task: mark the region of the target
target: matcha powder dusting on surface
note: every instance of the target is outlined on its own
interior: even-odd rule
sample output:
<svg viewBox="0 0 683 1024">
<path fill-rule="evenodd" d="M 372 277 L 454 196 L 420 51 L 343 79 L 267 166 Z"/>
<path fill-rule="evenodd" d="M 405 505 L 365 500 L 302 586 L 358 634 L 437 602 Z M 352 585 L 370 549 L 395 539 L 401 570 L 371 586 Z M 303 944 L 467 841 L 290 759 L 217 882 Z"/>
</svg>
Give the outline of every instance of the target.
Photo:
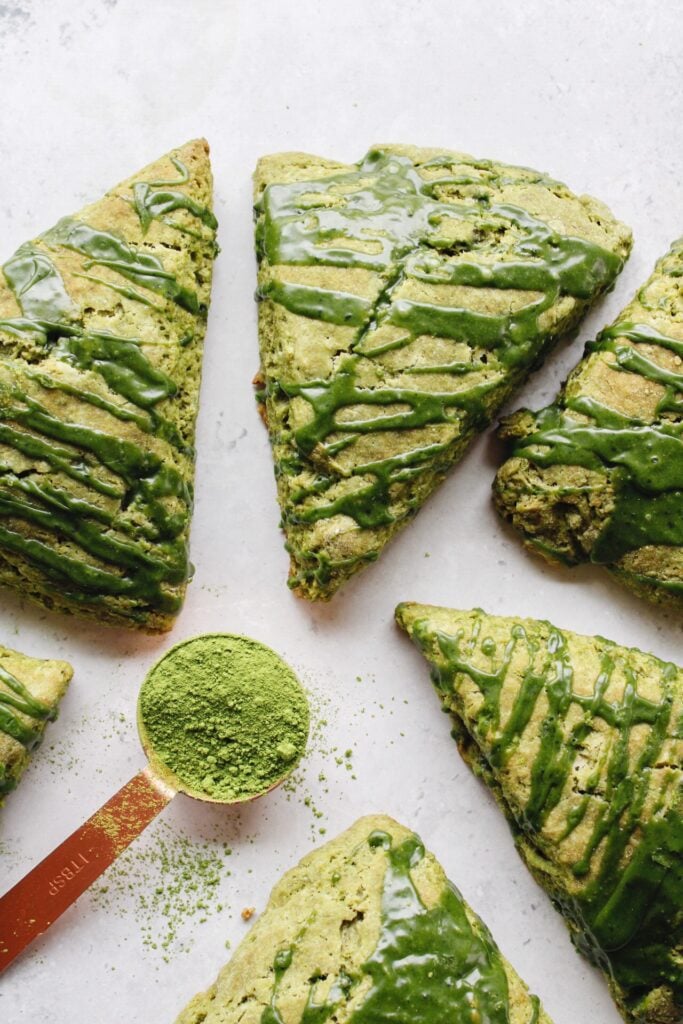
<svg viewBox="0 0 683 1024">
<path fill-rule="evenodd" d="M 257 641 L 233 634 L 206 634 L 176 645 L 151 669 L 141 688 L 138 706 L 138 721 L 141 737 L 153 767 L 188 792 L 219 801 L 239 801 L 262 794 L 290 773 L 305 751 L 309 728 L 309 709 L 305 694 L 293 671 L 274 651 Z"/>
</svg>

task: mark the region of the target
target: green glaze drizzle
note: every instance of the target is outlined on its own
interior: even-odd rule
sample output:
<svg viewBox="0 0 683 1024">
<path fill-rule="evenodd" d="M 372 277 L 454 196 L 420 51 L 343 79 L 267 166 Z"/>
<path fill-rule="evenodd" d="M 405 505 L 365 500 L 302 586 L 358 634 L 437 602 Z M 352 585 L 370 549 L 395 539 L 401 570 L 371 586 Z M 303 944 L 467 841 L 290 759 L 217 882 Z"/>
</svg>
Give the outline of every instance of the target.
<svg viewBox="0 0 683 1024">
<path fill-rule="evenodd" d="M 0 543 L 13 553 L 23 555 L 74 597 L 73 585 L 89 594 L 92 600 L 107 594 L 136 597 L 167 611 L 175 610 L 178 599 L 167 594 L 164 588 L 182 583 L 190 572 L 184 536 L 190 513 L 192 494 L 182 475 L 159 456 L 135 443 L 97 429 L 57 417 L 29 393 L 23 378 L 37 379 L 43 387 L 69 390 L 61 381 L 5 363 L 0 384 L 3 420 L 0 424 L 0 442 L 91 488 L 94 493 L 126 500 L 128 517 L 114 518 L 85 498 L 74 498 L 38 473 L 28 481 L 7 467 L 0 477 Z M 149 408 L 164 395 L 164 382 L 144 360 L 138 364 L 139 348 L 119 338 L 84 337 L 63 339 L 65 359 L 84 369 L 98 355 L 103 357 L 97 369 L 115 392 L 134 398 L 141 409 Z M 25 537 L 20 522 L 40 527 L 40 533 L 55 534 L 77 546 L 82 552 L 113 567 L 100 569 L 43 541 Z M 113 531 L 102 531 L 102 521 L 130 533 L 138 516 L 147 524 L 139 541 L 120 540 Z M 123 421 L 131 418 L 125 409 L 91 396 L 96 403 Z M 116 345 L 122 346 L 120 363 L 108 363 L 106 357 Z M 145 425 L 148 433 L 156 432 L 152 419 Z M 89 396 L 78 393 L 82 401 Z"/>
<path fill-rule="evenodd" d="M 171 273 L 165 270 L 161 261 L 156 257 L 136 250 L 122 239 L 112 233 L 95 229 L 80 221 L 66 217 L 42 236 L 42 241 L 49 247 L 63 247 L 72 249 L 88 258 L 84 264 L 85 269 L 95 266 L 106 267 L 139 285 L 163 295 L 192 313 L 199 313 L 199 304 L 196 292 L 181 285 Z"/>
<path fill-rule="evenodd" d="M 178 179 L 167 179 L 157 180 L 147 183 L 153 188 L 161 188 L 176 185 L 186 184 L 190 179 L 189 170 L 182 160 L 176 157 L 171 157 L 170 161 L 178 173 Z"/>
<path fill-rule="evenodd" d="M 31 243 L 26 243 L 19 248 L 12 258 L 3 265 L 2 270 L 20 305 L 26 318 L 58 321 L 71 315 L 75 309 L 74 304 L 67 292 L 60 274 L 48 256 Z"/>
<path fill-rule="evenodd" d="M 521 741 L 543 695 L 546 705 L 542 720 L 534 727 L 540 741 L 530 766 L 529 793 L 525 804 L 507 803 L 524 841 L 539 848 L 539 833 L 566 793 L 577 755 L 601 720 L 615 737 L 585 787 L 583 798 L 569 811 L 560 843 L 578 827 L 592 807 L 593 825 L 571 871 L 585 885 L 576 893 L 555 889 L 553 896 L 578 929 L 573 938 L 579 948 L 615 978 L 633 1009 L 650 990 L 668 985 L 678 1005 L 683 1007 L 683 977 L 672 953 L 672 930 L 683 899 L 683 824 L 680 774 L 671 769 L 655 779 L 665 740 L 672 734 L 683 738 L 683 724 L 671 721 L 674 693 L 681 681 L 677 666 L 657 661 L 661 698 L 654 702 L 638 694 L 638 675 L 629 658 L 629 652 L 603 640 L 600 668 L 590 695 L 580 695 L 573 690 L 574 669 L 565 636 L 547 622 L 547 636 L 532 636 L 520 624 L 512 627 L 506 647 L 498 654 L 481 636 L 485 619 L 477 617 L 468 638 L 463 628 L 454 635 L 430 628 L 428 622 L 417 622 L 412 635 L 433 664 L 433 680 L 452 711 L 448 695 L 457 693 L 461 673 L 476 683 L 484 704 L 467 726 L 495 782 Z M 526 667 L 521 674 L 512 706 L 503 725 L 500 718 L 500 697 L 514 654 L 519 647 L 526 651 Z M 605 694 L 618 663 L 627 681 L 620 701 L 607 700 Z M 633 731 L 647 728 L 635 765 L 628 754 Z M 490 667 L 482 669 L 479 651 L 486 657 Z M 439 656 L 433 661 L 434 644 Z"/>
<path fill-rule="evenodd" d="M 40 736 L 40 731 L 20 719 L 14 712 L 18 711 L 24 715 L 39 721 L 48 720 L 52 714 L 51 709 L 32 695 L 25 685 L 6 669 L 0 665 L 0 682 L 9 689 L 0 689 L 0 729 L 30 750 Z"/>
<path fill-rule="evenodd" d="M 417 1024 L 439 1024 L 451 1020 L 463 1024 L 509 1024 L 509 1008 L 507 978 L 500 955 L 490 935 L 481 922 L 474 928 L 468 919 L 461 896 L 448 882 L 437 905 L 427 909 L 418 893 L 410 873 L 424 857 L 424 847 L 415 835 L 394 848 L 388 832 L 378 831 L 368 836 L 368 843 L 387 857 L 387 868 L 382 889 L 380 934 L 375 950 L 353 978 L 342 971 L 334 981 L 326 999 L 318 1002 L 315 990 L 317 979 L 312 979 L 309 995 L 299 1024 L 324 1024 L 341 1004 L 348 1001 L 361 981 L 370 978 L 370 987 L 348 1018 L 350 1024 L 377 1024 L 395 1020 L 399 1006 L 401 1018 Z M 277 1005 L 278 990 L 296 955 L 296 942 L 277 954 L 273 967 L 274 983 L 270 1004 L 263 1012 L 261 1024 L 283 1024 Z M 532 996 L 532 1024 L 538 1017 L 538 1001 Z"/>
<path fill-rule="evenodd" d="M 282 438 L 293 454 L 279 466 L 279 473 L 294 476 L 306 469 L 315 453 L 316 480 L 296 490 L 283 513 L 284 525 L 308 523 L 344 513 L 366 528 L 386 527 L 416 510 L 396 500 L 397 487 L 428 470 L 442 473 L 454 456 L 453 443 L 437 444 L 408 440 L 402 454 L 372 462 L 362 459 L 345 470 L 319 469 L 320 461 L 354 446 L 361 436 L 378 432 L 418 430 L 436 425 L 455 424 L 458 438 L 486 425 L 505 395 L 507 385 L 537 358 L 550 335 L 542 318 L 563 296 L 589 301 L 612 283 L 623 263 L 617 255 L 580 238 L 560 234 L 519 206 L 490 203 L 485 188 L 480 197 L 452 203 L 438 198 L 463 179 L 443 171 L 444 159 L 425 164 L 423 177 L 410 159 L 374 150 L 353 171 L 317 180 L 268 185 L 258 206 L 257 250 L 273 269 L 282 266 L 360 268 L 375 272 L 382 284 L 376 300 L 309 284 L 281 281 L 272 273 L 262 284 L 259 295 L 298 315 L 354 329 L 348 352 L 339 356 L 332 376 L 318 380 L 269 379 L 261 396 L 274 402 L 303 398 L 311 414 L 307 422 Z M 376 385 L 367 385 L 369 362 L 390 350 L 403 348 L 425 333 L 469 345 L 472 360 L 405 369 L 401 386 L 384 386 L 381 367 Z M 521 308 L 505 313 L 475 312 L 463 306 L 440 305 L 401 297 L 398 290 L 409 280 L 431 284 L 514 290 L 528 296 Z M 477 257 L 478 238 L 506 231 L 512 239 L 501 260 Z M 426 373 L 462 379 L 462 386 L 430 390 L 419 383 Z M 397 339 L 376 346 L 372 341 L 379 327 L 393 327 Z M 337 498 L 334 487 L 342 477 L 358 482 Z M 363 418 L 349 419 L 343 413 L 363 407 Z M 464 231 L 467 242 L 453 242 L 454 232 Z"/>
<path fill-rule="evenodd" d="M 175 225 L 166 219 L 166 215 L 180 209 L 186 210 L 201 221 L 205 225 L 213 230 L 217 227 L 217 220 L 209 209 L 195 201 L 185 193 L 175 190 L 153 189 L 148 183 L 136 183 L 133 190 L 135 207 L 144 233 L 146 233 L 153 219 L 158 219 L 167 224 Z"/>
<path fill-rule="evenodd" d="M 300 1018 L 301 1024 L 324 1024 L 341 1004 L 347 999 L 355 984 L 354 980 L 342 970 L 331 988 L 325 1000 L 320 1002 L 316 1001 L 315 983 L 311 984 L 307 1001 Z M 291 965 L 297 947 L 293 946 L 282 950 L 276 955 L 273 966 L 274 981 L 270 1004 L 263 1010 L 260 1024 L 284 1024 L 276 1002 L 282 981 Z"/>
<path fill-rule="evenodd" d="M 0 456 L 0 547 L 27 560 L 45 576 L 47 585 L 74 602 L 93 604 L 114 596 L 169 614 L 177 610 L 181 599 L 172 591 L 184 583 L 190 574 L 186 538 L 193 493 L 177 465 L 194 454 L 175 426 L 166 419 L 159 408 L 178 393 L 177 382 L 151 362 L 140 339 L 84 327 L 79 310 L 68 293 L 52 254 L 61 246 L 85 257 L 74 276 L 87 278 L 142 306 L 164 312 L 149 296 L 160 295 L 194 314 L 202 314 L 196 292 L 178 283 L 158 259 L 109 232 L 97 230 L 74 218 L 65 218 L 36 242 L 22 246 L 2 269 L 21 309 L 21 315 L 0 319 L 0 332 L 12 356 L 0 360 L 0 443 L 16 454 Z M 213 232 L 216 224 L 212 214 L 176 188 L 190 180 L 186 167 L 174 158 L 179 180 L 145 183 L 143 192 L 133 185 L 133 201 L 142 205 L 150 218 L 164 215 L 164 210 L 185 208 Z M 110 281 L 87 272 L 97 265 L 115 272 Z M 92 407 L 98 415 L 79 415 L 79 408 Z M 63 370 L 68 366 L 79 372 L 77 377 Z M 68 395 L 68 406 L 55 398 Z M 23 469 L 26 459 L 37 468 Z"/>
<path fill-rule="evenodd" d="M 133 339 L 120 338 L 110 334 L 91 332 L 59 339 L 53 350 L 56 357 L 83 370 L 94 370 L 103 378 L 111 390 L 140 408 L 149 409 L 159 402 L 176 394 L 177 386 L 170 377 L 150 364 L 137 341 Z"/>
<path fill-rule="evenodd" d="M 609 364 L 619 372 L 635 373 L 664 387 L 651 422 L 625 416 L 586 396 L 566 399 L 535 414 L 535 430 L 515 444 L 513 452 L 540 466 L 575 465 L 605 473 L 615 493 L 615 507 L 590 552 L 590 561 L 605 564 L 617 562 L 624 554 L 646 545 L 682 546 L 683 540 L 683 421 L 673 418 L 683 413 L 683 374 L 663 368 L 634 346 L 648 344 L 683 355 L 683 342 L 663 335 L 648 325 L 620 322 L 605 330 L 588 347 L 587 352 L 609 352 L 615 359 Z"/>
<path fill-rule="evenodd" d="M 141 303 L 155 309 L 159 309 L 160 307 L 140 291 L 124 285 L 114 283 L 92 274 L 78 273 L 73 275 L 107 288 L 124 297 Z"/>
<path fill-rule="evenodd" d="M 181 209 L 185 210 L 213 232 L 217 227 L 217 221 L 212 211 L 185 193 L 177 190 L 170 190 L 169 186 L 186 184 L 189 179 L 189 171 L 183 162 L 173 157 L 172 162 L 179 175 L 177 180 L 158 180 L 150 182 L 136 182 L 133 187 L 133 205 L 139 218 L 143 234 L 147 233 L 152 220 L 156 219 L 181 232 L 201 238 L 200 234 L 170 219 L 167 215 Z"/>
<path fill-rule="evenodd" d="M 44 722 L 56 718 L 56 711 L 34 697 L 23 683 L 5 668 L 0 665 L 0 722 L 0 731 L 22 745 L 28 753 L 35 747 L 41 738 Z M 11 774 L 5 771 L 5 767 L 0 760 L 0 798 L 14 787 L 16 780 Z M 32 721 L 26 721 L 25 715 Z"/>
</svg>

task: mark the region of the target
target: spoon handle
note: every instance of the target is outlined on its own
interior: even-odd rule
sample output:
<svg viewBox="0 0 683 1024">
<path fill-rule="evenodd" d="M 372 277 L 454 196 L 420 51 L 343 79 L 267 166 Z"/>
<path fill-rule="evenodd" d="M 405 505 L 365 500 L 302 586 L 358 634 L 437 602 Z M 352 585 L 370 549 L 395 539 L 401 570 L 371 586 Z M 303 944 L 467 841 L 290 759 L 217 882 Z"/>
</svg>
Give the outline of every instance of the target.
<svg viewBox="0 0 683 1024">
<path fill-rule="evenodd" d="M 135 776 L 81 826 L 77 829 L 0 899 L 0 974 L 35 939 L 47 929 L 113 862 L 173 798 L 176 791 L 154 775 L 148 766 Z"/>
</svg>

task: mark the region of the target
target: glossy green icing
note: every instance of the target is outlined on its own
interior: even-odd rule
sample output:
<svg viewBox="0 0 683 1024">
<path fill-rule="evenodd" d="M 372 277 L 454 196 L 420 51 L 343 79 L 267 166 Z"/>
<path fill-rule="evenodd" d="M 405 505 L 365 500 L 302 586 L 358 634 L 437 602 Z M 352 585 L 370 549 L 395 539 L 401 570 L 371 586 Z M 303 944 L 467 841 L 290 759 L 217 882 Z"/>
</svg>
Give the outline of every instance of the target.
<svg viewBox="0 0 683 1024">
<path fill-rule="evenodd" d="M 107 267 L 124 277 L 145 288 L 163 295 L 194 314 L 199 312 L 199 302 L 195 291 L 180 284 L 172 273 L 165 270 L 163 264 L 157 257 L 137 250 L 113 233 L 92 228 L 83 222 L 66 216 L 40 238 L 49 247 L 64 247 L 73 250 L 89 258 L 82 264 L 86 270 L 93 266 Z"/>
<path fill-rule="evenodd" d="M 170 161 L 178 173 L 178 178 L 174 179 L 165 179 L 155 180 L 148 183 L 152 188 L 161 188 L 171 186 L 186 184 L 190 179 L 189 171 L 184 162 L 177 157 L 171 156 Z"/>
<path fill-rule="evenodd" d="M 25 243 L 17 251 L 12 258 L 3 265 L 2 270 L 20 305 L 26 318 L 58 321 L 71 316 L 75 311 L 75 305 L 66 291 L 62 278 L 48 255 L 31 243 Z"/>
<path fill-rule="evenodd" d="M 97 230 L 76 219 L 66 217 L 37 241 L 21 247 L 2 269 L 21 308 L 21 315 L 0 320 L 0 336 L 30 345 L 24 362 L 6 358 L 0 362 L 0 442 L 20 456 L 47 466 L 55 473 L 17 471 L 12 458 L 0 466 L 0 547 L 22 557 L 42 572 L 54 588 L 74 602 L 97 603 L 110 594 L 137 601 L 163 612 L 177 611 L 179 599 L 168 592 L 190 576 L 186 537 L 193 493 L 176 464 L 176 456 L 192 457 L 193 451 L 156 408 L 178 392 L 176 381 L 150 362 L 140 339 L 85 328 L 51 254 L 62 246 L 84 255 L 83 270 L 101 265 L 140 286 L 140 290 L 86 273 L 73 272 L 142 305 L 159 308 L 149 295 L 159 294 L 194 313 L 201 313 L 196 294 L 178 283 L 157 258 L 137 249 L 112 233 Z M 216 225 L 212 214 L 181 192 L 167 188 L 188 181 L 187 168 L 174 159 L 180 178 L 172 182 L 151 182 L 132 196 L 145 206 L 149 217 L 164 217 L 167 210 L 185 208 L 212 231 Z M 81 422 L 74 402 L 94 406 L 123 425 L 120 433 L 103 418 L 101 427 Z M 69 414 L 58 413 L 59 403 L 45 403 L 51 392 L 70 397 Z M 123 428 L 128 423 L 161 442 L 144 444 Z M 82 372 L 77 379 L 59 369 L 62 364 Z"/>
<path fill-rule="evenodd" d="M 680 414 L 683 408 L 679 397 L 683 391 L 683 374 L 663 368 L 634 346 L 640 344 L 654 345 L 683 356 L 683 342 L 663 335 L 650 326 L 624 322 L 609 327 L 588 348 L 588 352 L 608 352 L 615 358 L 611 365 L 620 372 L 635 373 L 665 388 L 651 422 L 624 416 L 589 397 L 567 398 L 535 414 L 535 429 L 514 445 L 513 452 L 540 466 L 575 465 L 606 473 L 615 494 L 615 506 L 590 553 L 590 561 L 605 564 L 617 562 L 625 553 L 646 545 L 683 546 L 683 422 L 669 417 L 668 413 Z"/>
<path fill-rule="evenodd" d="M 94 370 L 103 378 L 111 390 L 140 408 L 149 409 L 159 402 L 176 394 L 178 386 L 167 374 L 152 366 L 135 339 L 120 338 L 110 334 L 89 332 L 89 333 L 60 338 L 52 351 L 54 356 L 83 370 Z"/>
<path fill-rule="evenodd" d="M 214 230 L 217 226 L 217 220 L 209 209 L 193 200 L 190 196 L 177 190 L 155 189 L 149 184 L 140 182 L 135 184 L 133 191 L 135 208 L 141 223 L 143 233 L 146 233 L 153 219 L 158 219 L 169 225 L 167 215 L 177 210 L 184 209 L 190 213 L 208 227 Z M 171 226 L 176 226 L 171 221 Z"/>
<path fill-rule="evenodd" d="M 32 750 L 41 738 L 43 723 L 54 718 L 56 712 L 33 696 L 22 682 L 6 669 L 0 665 L 0 731 L 18 742 L 28 751 Z M 0 761 L 0 798 L 15 787 L 15 779 L 5 772 L 3 765 Z M 33 720 L 27 722 L 25 716 Z"/>
<path fill-rule="evenodd" d="M 461 896 L 448 882 L 437 905 L 427 908 L 421 900 L 411 874 L 424 856 L 424 848 L 416 835 L 393 847 L 391 835 L 379 830 L 368 837 L 369 844 L 388 858 L 382 891 L 380 934 L 373 953 L 354 977 L 341 971 L 324 1002 L 316 1000 L 316 978 L 312 979 L 309 996 L 300 1020 L 301 1024 L 324 1024 L 341 1004 L 349 1001 L 359 983 L 371 983 L 349 1017 L 349 1024 L 377 1024 L 396 1020 L 398 1006 L 402 1019 L 417 1024 L 441 1024 L 449 1020 L 464 1024 L 509 1024 L 508 981 L 499 951 L 481 921 L 475 929 L 468 919 Z M 270 1004 L 261 1017 L 262 1024 L 283 1024 L 277 1005 L 278 991 L 296 954 L 296 944 L 277 953 L 273 968 L 274 982 Z M 532 996 L 532 1024 L 538 1019 L 538 1000 Z"/>
<path fill-rule="evenodd" d="M 342 970 L 332 986 L 325 1000 L 318 1002 L 315 995 L 315 980 L 311 985 L 307 1002 L 300 1018 L 301 1024 L 325 1024 L 340 1004 L 347 999 L 356 982 Z M 281 983 L 292 962 L 295 951 L 295 946 L 281 950 L 276 956 L 273 966 L 274 982 L 270 1004 L 264 1011 L 261 1018 L 262 1024 L 285 1024 L 277 1006 L 277 999 Z"/>
<path fill-rule="evenodd" d="M 209 208 L 199 203 L 186 193 L 176 190 L 170 190 L 169 186 L 186 184 L 189 179 L 189 172 L 185 164 L 177 158 L 170 159 L 180 176 L 174 180 L 159 180 L 148 182 L 136 182 L 133 187 L 133 204 L 139 219 L 143 233 L 147 233 L 152 220 L 157 219 L 182 233 L 202 239 L 201 234 L 169 218 L 167 215 L 177 210 L 185 210 L 213 232 L 217 229 L 217 220 Z"/>
<path fill-rule="evenodd" d="M 74 276 L 90 281 L 108 289 L 126 298 L 134 300 L 155 309 L 160 308 L 152 299 L 140 291 L 125 285 L 116 283 L 93 274 L 79 273 L 75 273 Z"/>
<path fill-rule="evenodd" d="M 619 256 L 585 240 L 558 233 L 518 205 L 490 203 L 486 194 L 455 203 L 438 198 L 464 179 L 449 172 L 442 158 L 423 165 L 422 175 L 410 159 L 374 149 L 353 171 L 309 181 L 268 185 L 258 206 L 257 250 L 270 266 L 309 266 L 365 269 L 377 273 L 382 286 L 375 300 L 306 283 L 279 280 L 276 268 L 262 283 L 258 296 L 301 316 L 355 329 L 348 353 L 339 356 L 332 376 L 319 380 L 269 379 L 263 397 L 274 402 L 300 397 L 307 401 L 311 418 L 291 435 L 293 457 L 279 462 L 278 474 L 295 475 L 307 467 L 313 451 L 324 459 L 354 445 L 363 434 L 455 424 L 461 438 L 486 425 L 516 378 L 532 365 L 549 339 L 543 317 L 564 295 L 587 301 L 610 285 L 623 265 Z M 360 527 L 386 527 L 416 511 L 410 502 L 395 502 L 395 487 L 426 471 L 444 472 L 456 455 L 451 444 L 409 444 L 399 456 L 354 464 L 338 473 L 318 469 L 314 482 L 298 489 L 283 511 L 283 524 L 309 523 L 340 514 L 350 516 Z M 366 383 L 370 362 L 391 349 L 403 348 L 425 333 L 467 344 L 473 351 L 471 360 L 405 369 L 404 376 L 413 380 L 394 387 Z M 399 288 L 408 281 L 520 291 L 524 304 L 508 313 L 487 313 L 400 297 Z M 475 235 L 511 229 L 515 239 L 504 258 L 491 261 L 476 251 Z M 435 392 L 420 383 L 426 373 L 463 377 L 463 387 Z M 375 331 L 387 325 L 402 332 L 398 340 L 375 344 Z M 340 476 L 355 478 L 359 484 L 338 498 L 333 491 Z M 313 573 L 321 582 L 338 563 L 326 566 L 324 556 Z M 371 411 L 361 419 L 345 419 L 343 414 L 360 405 Z M 470 241 L 453 242 L 454 231 L 470 232 Z M 465 382 L 468 374 L 476 374 L 469 388 Z"/>
<path fill-rule="evenodd" d="M 520 848 L 528 844 L 553 862 L 553 851 L 539 833 L 566 793 L 578 753 L 591 735 L 607 727 L 615 736 L 585 787 L 585 797 L 569 811 L 560 843 L 582 823 L 590 806 L 593 824 L 582 851 L 570 868 L 579 888 L 559 882 L 550 893 L 574 925 L 572 933 L 576 946 L 609 973 L 623 990 L 627 1004 L 635 1014 L 642 998 L 653 989 L 669 986 L 679 1007 L 683 1008 L 683 974 L 672 950 L 672 938 L 683 901 L 683 822 L 680 772 L 662 772 L 659 784 L 652 777 L 661 762 L 664 742 L 671 734 L 683 739 L 683 722 L 671 721 L 674 690 L 681 685 L 677 666 L 652 659 L 659 675 L 661 698 L 654 702 L 638 694 L 638 675 L 627 650 L 601 640 L 602 662 L 590 696 L 574 691 L 574 667 L 564 634 L 548 623 L 545 636 L 515 625 L 501 651 L 485 635 L 486 617 L 477 617 L 468 637 L 463 628 L 454 634 L 430 628 L 428 621 L 418 622 L 410 632 L 433 665 L 432 677 L 450 710 L 460 718 L 448 695 L 458 693 L 463 675 L 473 681 L 484 699 L 479 711 L 464 724 L 471 736 L 520 833 Z M 498 776 L 524 735 L 543 697 L 543 719 L 535 722 L 533 735 L 539 738 L 529 769 L 528 797 L 524 805 L 509 797 Z M 520 679 L 511 709 L 501 725 L 500 696 L 513 656 L 519 647 L 527 651 L 527 667 Z M 621 701 L 608 700 L 605 695 L 617 663 L 627 677 Z M 648 729 L 634 764 L 628 754 L 635 730 Z M 489 666 L 483 669 L 479 652 L 485 655 Z"/>
</svg>

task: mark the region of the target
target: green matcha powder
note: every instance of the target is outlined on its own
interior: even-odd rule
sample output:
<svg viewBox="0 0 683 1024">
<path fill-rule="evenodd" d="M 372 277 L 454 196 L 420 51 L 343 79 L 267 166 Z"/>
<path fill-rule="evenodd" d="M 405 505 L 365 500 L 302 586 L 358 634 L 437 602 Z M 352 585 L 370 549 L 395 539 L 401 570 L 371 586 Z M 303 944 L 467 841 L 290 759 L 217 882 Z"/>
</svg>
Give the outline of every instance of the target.
<svg viewBox="0 0 683 1024">
<path fill-rule="evenodd" d="M 151 669 L 141 688 L 138 707 L 138 720 L 141 737 L 153 767 L 185 791 L 215 800 L 233 802 L 260 795 L 288 775 L 305 751 L 309 728 L 309 708 L 303 689 L 292 671 L 273 650 L 250 638 L 229 634 L 205 634 L 175 646 Z"/>
</svg>

